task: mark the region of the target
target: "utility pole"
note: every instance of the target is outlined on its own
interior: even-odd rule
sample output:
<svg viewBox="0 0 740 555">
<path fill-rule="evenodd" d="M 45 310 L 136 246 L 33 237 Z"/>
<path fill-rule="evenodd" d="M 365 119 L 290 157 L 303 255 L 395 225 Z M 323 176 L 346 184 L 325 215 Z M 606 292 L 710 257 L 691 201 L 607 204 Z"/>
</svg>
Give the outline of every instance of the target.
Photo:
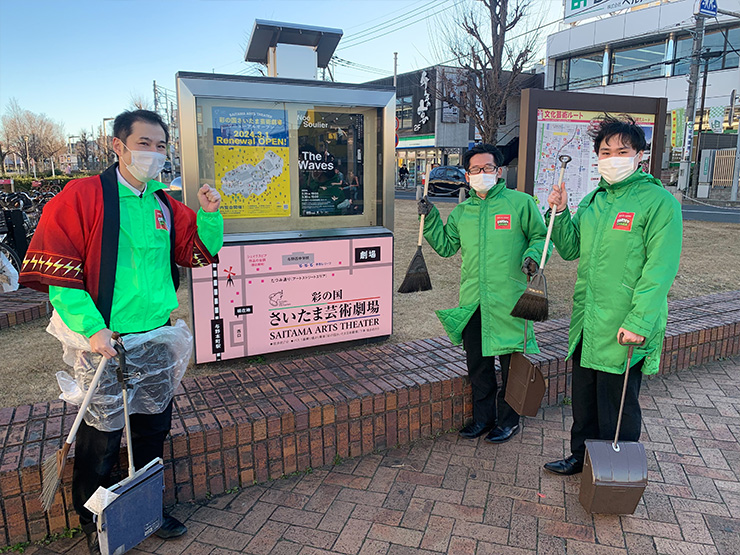
<svg viewBox="0 0 740 555">
<path fill-rule="evenodd" d="M 736 148 L 736 153 L 734 167 L 733 178 L 731 192 L 731 201 L 737 201 L 738 195 L 738 183 L 740 180 L 740 124 L 738 124 L 738 128 Z M 738 71 L 739 83 L 740 81 L 740 68 L 739 66 Z M 734 106 L 731 106 L 731 113 L 733 110 Z"/>
<path fill-rule="evenodd" d="M 393 80 L 393 84 L 394 88 L 397 88 L 397 68 L 398 52 L 394 52 L 394 67 Z"/>
<path fill-rule="evenodd" d="M 689 188 L 691 171 L 691 156 L 692 152 L 695 117 L 696 93 L 699 72 L 700 52 L 702 47 L 704 32 L 704 17 L 698 14 L 695 17 L 695 26 L 693 34 L 693 43 L 689 78 L 687 102 L 685 113 L 686 123 L 683 153 L 680 163 L 678 185 L 678 189 L 687 193 Z"/>
<path fill-rule="evenodd" d="M 158 106 L 157 89 L 156 80 L 153 81 L 153 86 L 154 106 L 154 112 L 158 112 Z"/>
</svg>

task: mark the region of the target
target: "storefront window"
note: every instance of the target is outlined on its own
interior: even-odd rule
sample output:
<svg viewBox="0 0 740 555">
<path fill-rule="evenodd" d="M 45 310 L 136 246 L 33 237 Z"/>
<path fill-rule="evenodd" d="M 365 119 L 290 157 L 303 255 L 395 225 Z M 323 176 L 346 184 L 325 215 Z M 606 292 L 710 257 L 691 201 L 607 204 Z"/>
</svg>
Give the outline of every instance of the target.
<svg viewBox="0 0 740 555">
<path fill-rule="evenodd" d="M 397 97 L 396 102 L 396 116 L 399 121 L 399 129 L 410 129 L 413 125 L 412 121 L 413 113 L 413 96 L 406 96 L 404 97 Z"/>
<path fill-rule="evenodd" d="M 663 66 L 665 54 L 665 41 L 655 43 L 639 45 L 613 51 L 612 57 L 611 76 L 610 83 L 616 83 L 662 77 L 664 73 Z"/>
<path fill-rule="evenodd" d="M 570 61 L 568 89 L 573 90 L 602 85 L 602 70 L 603 52 L 596 53 L 584 56 L 571 58 Z"/>
<path fill-rule="evenodd" d="M 734 68 L 738 67 L 738 53 L 740 42 L 740 26 L 730 29 L 706 33 L 702 45 L 702 51 L 717 52 L 723 52 L 722 56 L 711 59 L 708 67 L 709 71 Z M 691 36 L 681 38 L 677 41 L 675 58 L 674 75 L 687 75 L 690 71 L 693 40 Z M 702 59 L 699 70 L 704 71 L 704 61 Z"/>
<path fill-rule="evenodd" d="M 562 59 L 556 61 L 555 70 L 555 90 L 568 90 L 568 72 L 570 60 L 568 59 Z"/>
</svg>

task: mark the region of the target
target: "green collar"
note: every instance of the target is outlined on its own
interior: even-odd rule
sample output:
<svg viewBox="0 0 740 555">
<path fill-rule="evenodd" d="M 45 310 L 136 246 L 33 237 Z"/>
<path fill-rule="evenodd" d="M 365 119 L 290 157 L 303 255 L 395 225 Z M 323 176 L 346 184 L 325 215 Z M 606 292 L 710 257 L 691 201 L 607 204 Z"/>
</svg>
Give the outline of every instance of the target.
<svg viewBox="0 0 740 555">
<path fill-rule="evenodd" d="M 607 183 L 602 177 L 599 182 L 598 187 L 610 193 L 618 194 L 637 182 L 644 181 L 650 182 L 663 188 L 662 182 L 651 175 L 644 172 L 641 167 L 638 169 L 622 181 L 612 184 Z"/>
<path fill-rule="evenodd" d="M 469 190 L 469 199 L 473 201 L 479 202 L 483 202 L 499 195 L 506 187 L 506 183 L 503 178 L 499 178 L 497 182 L 487 193 L 485 198 L 480 198 L 472 187 Z"/>
</svg>

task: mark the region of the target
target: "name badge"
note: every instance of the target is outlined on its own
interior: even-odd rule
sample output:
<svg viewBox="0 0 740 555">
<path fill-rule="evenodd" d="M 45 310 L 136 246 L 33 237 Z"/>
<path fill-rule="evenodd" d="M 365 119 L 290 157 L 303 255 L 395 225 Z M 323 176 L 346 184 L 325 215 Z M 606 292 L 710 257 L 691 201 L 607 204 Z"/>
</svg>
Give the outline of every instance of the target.
<svg viewBox="0 0 740 555">
<path fill-rule="evenodd" d="M 158 209 L 155 211 L 155 215 L 156 229 L 167 230 L 167 225 L 166 220 L 162 211 Z"/>
<path fill-rule="evenodd" d="M 495 215 L 495 229 L 502 229 L 511 230 L 511 215 Z"/>
<path fill-rule="evenodd" d="M 613 230 L 631 231 L 633 221 L 635 214 L 631 213 L 620 212 L 617 216 L 613 225 Z"/>
</svg>

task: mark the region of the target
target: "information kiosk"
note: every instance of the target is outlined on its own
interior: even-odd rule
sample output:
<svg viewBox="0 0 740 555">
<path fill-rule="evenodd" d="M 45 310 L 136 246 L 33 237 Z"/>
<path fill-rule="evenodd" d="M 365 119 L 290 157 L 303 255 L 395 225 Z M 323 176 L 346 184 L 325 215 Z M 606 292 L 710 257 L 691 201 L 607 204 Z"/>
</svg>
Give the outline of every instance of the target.
<svg viewBox="0 0 740 555">
<path fill-rule="evenodd" d="M 225 219 L 225 243 L 216 265 L 192 270 L 190 279 L 196 363 L 200 363 L 388 335 L 392 332 L 394 157 L 395 92 L 394 88 L 287 78 L 280 72 L 305 71 L 306 60 L 313 61 L 315 69 L 327 64 L 342 31 L 270 22 L 256 21 L 245 59 L 268 63 L 269 78 L 179 72 L 177 86 L 184 203 L 197 210 L 197 189 L 206 182 L 222 192 L 221 211 Z M 282 55 L 302 59 L 297 69 L 281 59 Z M 281 51 L 283 43 L 293 48 Z"/>
</svg>

